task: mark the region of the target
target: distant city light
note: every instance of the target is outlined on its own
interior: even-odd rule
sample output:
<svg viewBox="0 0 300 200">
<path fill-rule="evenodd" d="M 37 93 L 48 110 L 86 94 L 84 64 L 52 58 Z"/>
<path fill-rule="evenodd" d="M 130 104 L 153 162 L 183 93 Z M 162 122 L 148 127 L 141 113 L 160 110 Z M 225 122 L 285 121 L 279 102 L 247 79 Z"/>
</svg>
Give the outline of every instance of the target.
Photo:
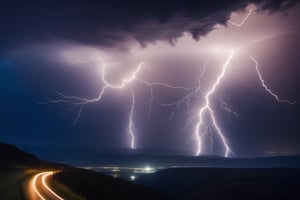
<svg viewBox="0 0 300 200">
<path fill-rule="evenodd" d="M 143 168 L 143 172 L 146 173 L 151 173 L 155 172 L 155 169 L 151 167 L 147 166 Z"/>
<path fill-rule="evenodd" d="M 131 175 L 130 178 L 133 182 L 136 178 L 134 175 Z"/>
</svg>

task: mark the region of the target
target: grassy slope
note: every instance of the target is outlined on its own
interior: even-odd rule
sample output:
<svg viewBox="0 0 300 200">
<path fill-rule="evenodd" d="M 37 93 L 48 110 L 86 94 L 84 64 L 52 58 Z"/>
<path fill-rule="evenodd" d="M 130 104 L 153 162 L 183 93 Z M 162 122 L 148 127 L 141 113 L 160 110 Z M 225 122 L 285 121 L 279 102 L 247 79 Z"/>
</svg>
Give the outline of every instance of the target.
<svg viewBox="0 0 300 200">
<path fill-rule="evenodd" d="M 11 200 L 18 200 L 23 199 L 22 188 L 22 183 L 34 172 L 31 170 L 10 170 L 12 171 L 7 170 L 6 171 L 2 171 L 0 174 L 0 199 Z"/>
<path fill-rule="evenodd" d="M 16 147 L 8 144 L 0 143 L 0 152 L 4 152 L 3 153 L 0 158 L 0 200 L 24 200 L 23 193 L 23 185 L 26 180 L 32 175 L 39 172 L 44 171 L 51 170 L 55 170 L 59 169 L 62 165 L 48 162 L 39 160 L 38 158 L 31 154 L 29 154 L 20 150 Z"/>
<path fill-rule="evenodd" d="M 0 143 L 0 152 L 5 152 L 5 154 L 0 156 L 0 200 L 23 200 L 23 189 L 22 191 L 23 184 L 30 176 L 41 171 L 58 170 L 64 166 L 64 170 L 54 175 L 51 181 L 51 188 L 61 196 L 67 199 L 81 200 L 86 199 L 119 199 L 120 197 L 125 200 L 128 199 L 132 200 L 137 199 L 141 200 L 154 199 L 156 200 L 167 199 L 159 193 L 148 189 L 146 187 L 137 185 L 126 181 L 120 180 L 94 172 L 86 170 L 73 168 L 68 166 L 41 161 L 33 155 L 22 151 L 12 145 Z"/>
</svg>

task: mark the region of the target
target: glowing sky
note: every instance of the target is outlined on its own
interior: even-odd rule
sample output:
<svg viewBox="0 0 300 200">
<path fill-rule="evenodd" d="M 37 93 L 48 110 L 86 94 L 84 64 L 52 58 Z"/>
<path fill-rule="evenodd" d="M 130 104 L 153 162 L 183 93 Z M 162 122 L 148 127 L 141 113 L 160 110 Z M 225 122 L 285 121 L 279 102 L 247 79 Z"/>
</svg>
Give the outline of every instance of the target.
<svg viewBox="0 0 300 200">
<path fill-rule="evenodd" d="M 299 99 L 299 60 L 298 56 L 300 24 L 296 22 L 300 17 L 299 4 L 294 5 L 292 1 L 275 2 L 267 1 L 263 4 L 259 1 L 240 5 L 233 0 L 215 7 L 209 6 L 202 8 L 197 12 L 189 7 L 181 9 L 180 0 L 177 5 L 167 9 L 163 5 L 154 18 L 151 7 L 145 10 L 137 5 L 135 15 L 130 14 L 119 24 L 113 20 L 110 25 L 104 20 L 112 17 L 97 16 L 99 39 L 95 39 L 96 30 L 89 27 L 79 31 L 86 17 L 78 21 L 78 30 L 71 22 L 69 29 L 65 30 L 61 24 L 54 26 L 57 19 L 51 13 L 44 23 L 26 17 L 24 24 L 30 31 L 24 31 L 22 36 L 16 34 L 8 35 L 9 31 L 17 30 L 21 27 L 8 26 L 4 35 L 5 43 L 0 47 L 1 57 L 1 107 L 2 113 L 0 126 L 1 140 L 19 144 L 85 145 L 104 148 L 134 147 L 140 149 L 162 149 L 179 150 L 191 155 L 251 156 L 255 155 L 295 153 L 300 153 L 299 103 L 288 104 Z M 199 123 L 199 113 L 209 100 L 208 113 L 203 114 L 203 122 Z M 165 19 L 159 14 L 165 9 L 171 13 Z M 37 31 L 30 22 L 39 24 L 41 32 Z M 126 16 L 118 6 L 119 13 L 116 18 Z M 45 35 L 42 29 L 44 24 L 50 24 L 44 29 L 49 30 Z M 93 27 L 97 20 L 93 19 L 90 25 Z M 79 5 L 72 5 L 70 11 L 74 9 Z M 220 75 L 226 66 L 222 80 Z M 68 33 L 75 28 L 74 34 Z M 221 82 L 215 84 L 219 77 Z"/>
</svg>

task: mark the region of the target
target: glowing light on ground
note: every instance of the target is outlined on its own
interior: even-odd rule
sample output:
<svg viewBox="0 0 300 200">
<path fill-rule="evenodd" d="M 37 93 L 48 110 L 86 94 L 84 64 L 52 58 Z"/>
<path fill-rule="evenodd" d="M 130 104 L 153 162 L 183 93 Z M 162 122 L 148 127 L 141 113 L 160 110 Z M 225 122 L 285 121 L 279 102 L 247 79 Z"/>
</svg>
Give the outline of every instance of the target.
<svg viewBox="0 0 300 200">
<path fill-rule="evenodd" d="M 133 182 L 136 178 L 134 175 L 131 175 L 130 178 Z"/>
</svg>

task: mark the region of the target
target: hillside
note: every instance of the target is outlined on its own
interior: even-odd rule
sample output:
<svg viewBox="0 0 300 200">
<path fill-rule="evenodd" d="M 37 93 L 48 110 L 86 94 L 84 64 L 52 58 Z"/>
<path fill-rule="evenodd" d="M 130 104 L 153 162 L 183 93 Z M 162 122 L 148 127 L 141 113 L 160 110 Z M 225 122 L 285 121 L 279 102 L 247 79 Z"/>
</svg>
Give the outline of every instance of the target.
<svg viewBox="0 0 300 200">
<path fill-rule="evenodd" d="M 12 145 L 0 143 L 0 151 L 2 152 L 0 163 L 0 199 L 11 200 L 18 200 L 23 199 L 23 183 L 32 175 L 42 171 L 56 170 L 63 168 L 63 170 L 53 176 L 53 186 L 56 190 L 64 192 L 65 188 L 82 196 L 86 199 L 101 199 L 105 197 L 105 199 L 114 199 L 118 198 L 134 200 L 135 199 L 155 199 L 159 200 L 168 199 L 160 193 L 146 187 L 138 185 L 134 183 L 115 178 L 98 173 L 61 164 L 52 163 L 40 160 L 35 156 L 25 152 Z"/>
</svg>

